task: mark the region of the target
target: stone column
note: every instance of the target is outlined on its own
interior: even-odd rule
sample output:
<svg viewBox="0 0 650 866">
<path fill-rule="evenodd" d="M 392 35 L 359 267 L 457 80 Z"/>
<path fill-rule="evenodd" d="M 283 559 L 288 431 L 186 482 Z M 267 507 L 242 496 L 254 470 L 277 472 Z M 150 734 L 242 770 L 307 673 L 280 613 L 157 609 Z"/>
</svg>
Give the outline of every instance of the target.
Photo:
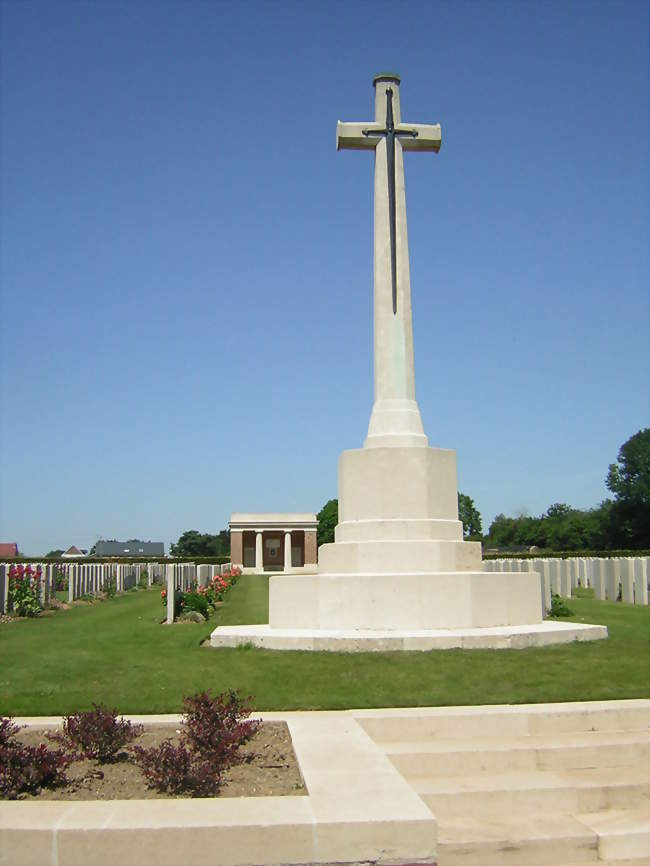
<svg viewBox="0 0 650 866">
<path fill-rule="evenodd" d="M 387 149 L 386 139 L 382 137 L 375 149 L 374 216 L 374 402 L 365 447 L 379 447 L 393 444 L 426 447 L 428 442 L 423 429 L 415 392 L 410 281 L 402 146 L 398 139 L 395 143 L 395 190 L 397 269 L 397 314 L 392 311 L 391 247 L 385 242 L 389 235 L 389 215 Z M 375 121 L 383 125 L 386 117 L 386 89 L 391 88 L 395 125 L 400 124 L 399 79 L 375 82 Z"/>
<path fill-rule="evenodd" d="M 256 533 L 255 565 L 255 569 L 257 573 L 262 573 L 264 569 L 263 564 L 263 532 L 259 529 Z"/>
<path fill-rule="evenodd" d="M 291 534 L 291 531 L 285 531 L 284 536 L 284 572 L 287 573 L 291 572 L 292 568 Z"/>
<path fill-rule="evenodd" d="M 311 531 L 304 531 L 304 565 L 317 565 L 317 533 L 315 530 Z"/>
<path fill-rule="evenodd" d="M 231 541 L 231 562 L 233 566 L 243 567 L 243 531 L 239 531 L 231 530 L 230 543 Z"/>
</svg>

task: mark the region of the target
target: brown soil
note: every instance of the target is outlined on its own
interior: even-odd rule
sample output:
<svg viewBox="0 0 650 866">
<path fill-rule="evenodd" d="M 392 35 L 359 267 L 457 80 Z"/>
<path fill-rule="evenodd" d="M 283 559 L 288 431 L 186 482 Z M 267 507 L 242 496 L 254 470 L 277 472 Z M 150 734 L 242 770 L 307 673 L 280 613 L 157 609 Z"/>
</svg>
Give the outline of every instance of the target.
<svg viewBox="0 0 650 866">
<path fill-rule="evenodd" d="M 263 724 L 253 738 L 241 748 L 242 762 L 226 772 L 219 796 L 226 797 L 284 795 L 306 795 L 306 791 L 295 756 L 287 725 L 282 722 L 268 722 Z M 174 797 L 149 788 L 141 770 L 130 760 L 126 749 L 115 764 L 100 764 L 94 760 L 81 759 L 72 763 L 66 772 L 69 782 L 64 788 L 44 789 L 38 794 L 24 796 L 25 800 L 114 800 L 168 798 Z M 167 738 L 177 741 L 181 726 L 145 726 L 144 733 L 133 743 L 147 747 L 157 745 Z M 18 733 L 17 738 L 29 745 L 44 743 L 50 748 L 59 748 L 58 744 L 47 739 L 44 730 L 24 728 Z"/>
</svg>

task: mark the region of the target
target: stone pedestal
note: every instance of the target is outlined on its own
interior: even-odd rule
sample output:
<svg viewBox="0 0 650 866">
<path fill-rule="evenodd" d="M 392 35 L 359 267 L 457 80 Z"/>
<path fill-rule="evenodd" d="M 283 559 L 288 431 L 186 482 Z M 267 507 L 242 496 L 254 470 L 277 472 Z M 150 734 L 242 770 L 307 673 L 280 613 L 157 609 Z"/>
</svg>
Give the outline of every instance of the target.
<svg viewBox="0 0 650 866">
<path fill-rule="evenodd" d="M 318 574 L 307 576 L 279 576 L 271 578 L 269 593 L 269 624 L 271 628 L 326 629 L 409 629 L 469 628 L 540 623 L 542 615 L 538 575 L 534 573 L 483 573 L 480 544 L 462 541 L 462 523 L 458 520 L 455 452 L 423 447 L 367 447 L 342 453 L 339 463 L 339 519 L 334 542 L 320 547 Z"/>
</svg>

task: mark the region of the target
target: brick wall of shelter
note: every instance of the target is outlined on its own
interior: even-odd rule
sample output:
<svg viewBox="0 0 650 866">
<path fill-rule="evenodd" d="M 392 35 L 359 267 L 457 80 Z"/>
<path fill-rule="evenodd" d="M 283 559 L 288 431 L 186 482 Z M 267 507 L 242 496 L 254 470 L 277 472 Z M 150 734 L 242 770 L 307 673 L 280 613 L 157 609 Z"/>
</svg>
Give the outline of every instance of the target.
<svg viewBox="0 0 650 866">
<path fill-rule="evenodd" d="M 311 531 L 307 530 L 304 534 L 304 561 L 305 565 L 317 564 L 317 534 L 315 530 Z"/>
<path fill-rule="evenodd" d="M 243 531 L 231 531 L 231 560 L 232 564 L 239 567 L 243 566 Z"/>
</svg>

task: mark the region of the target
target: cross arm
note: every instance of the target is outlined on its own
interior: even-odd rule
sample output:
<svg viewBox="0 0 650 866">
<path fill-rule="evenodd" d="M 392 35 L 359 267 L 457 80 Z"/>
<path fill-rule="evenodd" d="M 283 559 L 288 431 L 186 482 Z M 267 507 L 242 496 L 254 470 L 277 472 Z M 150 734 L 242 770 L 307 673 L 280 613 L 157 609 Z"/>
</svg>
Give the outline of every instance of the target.
<svg viewBox="0 0 650 866">
<path fill-rule="evenodd" d="M 379 133 L 384 131 L 382 127 L 375 123 L 367 123 L 345 122 L 337 121 L 336 139 L 337 149 L 365 149 L 374 150 L 379 138 L 364 135 L 364 132 L 371 132 L 375 130 Z"/>
<path fill-rule="evenodd" d="M 441 128 L 440 124 L 431 125 L 425 124 L 401 124 L 394 130 L 398 136 L 403 149 L 407 151 L 430 151 L 439 152 L 441 145 Z M 417 132 L 417 136 L 413 137 L 402 134 L 411 131 Z"/>
</svg>

